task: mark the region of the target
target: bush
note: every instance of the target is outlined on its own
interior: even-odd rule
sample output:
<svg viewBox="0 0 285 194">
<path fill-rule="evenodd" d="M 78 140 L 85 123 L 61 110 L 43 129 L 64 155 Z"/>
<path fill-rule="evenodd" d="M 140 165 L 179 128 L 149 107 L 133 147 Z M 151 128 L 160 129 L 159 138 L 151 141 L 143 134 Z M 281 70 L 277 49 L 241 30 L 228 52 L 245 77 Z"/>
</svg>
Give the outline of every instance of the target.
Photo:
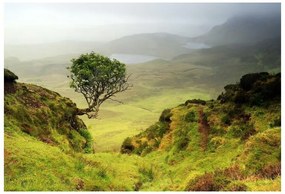
<svg viewBox="0 0 285 194">
<path fill-rule="evenodd" d="M 194 180 L 189 183 L 186 189 L 188 191 L 214 191 L 216 190 L 214 182 L 214 178 L 212 173 L 207 173 L 201 176 L 196 177 Z"/>
<path fill-rule="evenodd" d="M 71 145 L 74 149 L 75 151 L 80 152 L 84 149 L 86 142 L 85 138 L 80 135 L 76 130 L 71 130 L 69 134 L 70 141 Z"/>
<path fill-rule="evenodd" d="M 172 115 L 171 110 L 172 109 L 165 109 L 162 113 L 159 119 L 160 122 L 171 122 L 171 119 L 170 119 Z"/>
<path fill-rule="evenodd" d="M 230 167 L 222 170 L 219 169 L 211 173 L 206 173 L 203 175 L 197 176 L 196 178 L 189 182 L 187 187 L 185 188 L 189 191 L 246 191 L 247 188 L 246 185 L 236 182 L 232 182 L 235 180 L 241 180 L 245 177 L 244 176 L 238 165 L 234 165 Z"/>
<path fill-rule="evenodd" d="M 237 138 L 241 138 L 243 140 L 249 139 L 248 138 L 256 133 L 256 131 L 253 125 L 254 124 L 250 124 L 246 123 L 247 124 L 243 124 L 236 126 L 231 126 L 229 132 L 233 137 Z"/>
<path fill-rule="evenodd" d="M 281 176 L 281 164 L 280 162 L 278 163 L 272 164 L 268 164 L 263 167 L 259 172 L 259 175 L 264 178 L 273 179 L 274 179 L 278 176 Z"/>
<path fill-rule="evenodd" d="M 240 165 L 233 165 L 231 166 L 221 170 L 219 169 L 215 171 L 215 174 L 219 174 L 228 178 L 232 180 L 241 180 L 245 178 L 245 176 L 243 172 L 239 166 Z"/>
<path fill-rule="evenodd" d="M 220 135 L 224 135 L 226 132 L 227 131 L 223 128 L 219 126 L 211 126 L 210 132 L 211 134 Z"/>
<path fill-rule="evenodd" d="M 226 125 L 230 125 L 231 124 L 231 120 L 229 115 L 225 115 L 221 118 L 221 122 Z"/>
<path fill-rule="evenodd" d="M 269 76 L 270 75 L 266 72 L 263 72 L 259 73 L 255 73 L 247 74 L 243 76 L 242 77 L 240 80 L 240 84 L 241 88 L 247 91 L 251 89 L 254 84 L 257 80 L 266 80 Z"/>
<path fill-rule="evenodd" d="M 185 115 L 184 120 L 187 122 L 196 122 L 197 121 L 195 113 L 192 111 L 189 112 Z"/>
<path fill-rule="evenodd" d="M 188 146 L 190 140 L 189 137 L 185 136 L 180 137 L 175 143 L 176 147 L 177 150 L 175 151 L 180 151 L 185 150 Z"/>
<path fill-rule="evenodd" d="M 139 172 L 142 176 L 142 180 L 143 178 L 142 182 L 151 182 L 154 178 L 154 172 L 152 164 L 151 166 L 146 166 L 144 165 L 140 167 L 139 168 L 138 170 Z"/>
<path fill-rule="evenodd" d="M 275 119 L 271 122 L 269 123 L 271 124 L 269 124 L 271 128 L 276 127 L 282 126 L 281 125 L 281 117 L 280 116 L 276 119 Z"/>
<path fill-rule="evenodd" d="M 225 191 L 245 191 L 247 190 L 247 186 L 245 184 L 241 183 L 230 183 L 225 189 Z"/>
<path fill-rule="evenodd" d="M 80 135 L 84 137 L 86 141 L 84 149 L 85 154 L 86 153 L 94 153 L 93 144 L 93 140 L 92 136 L 88 130 L 86 129 L 80 129 L 79 131 Z"/>
<path fill-rule="evenodd" d="M 229 183 L 230 185 L 231 181 L 228 178 L 220 174 L 216 173 L 204 173 L 206 174 L 197 177 L 193 180 L 189 182 L 187 187 L 186 188 L 187 191 L 220 191 L 225 190 L 225 189 Z"/>
<path fill-rule="evenodd" d="M 14 73 L 7 69 L 4 69 L 4 82 L 8 82 L 11 83 L 16 82 L 14 81 L 18 79 L 18 76 L 14 74 Z"/>
<path fill-rule="evenodd" d="M 191 99 L 193 100 L 188 100 L 185 102 L 185 106 L 187 106 L 189 104 L 197 104 L 206 105 L 206 101 L 199 99 Z"/>
<path fill-rule="evenodd" d="M 132 144 L 132 141 L 130 137 L 127 137 L 124 141 L 121 147 L 121 153 L 128 153 L 126 154 L 132 153 L 135 148 Z"/>
</svg>

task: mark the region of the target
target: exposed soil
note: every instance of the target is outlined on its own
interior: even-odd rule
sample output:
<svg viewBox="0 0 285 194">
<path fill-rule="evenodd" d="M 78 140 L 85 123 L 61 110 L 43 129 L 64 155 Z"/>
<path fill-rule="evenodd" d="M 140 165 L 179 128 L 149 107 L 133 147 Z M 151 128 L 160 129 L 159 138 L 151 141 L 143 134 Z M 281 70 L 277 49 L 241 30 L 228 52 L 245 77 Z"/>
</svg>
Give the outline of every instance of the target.
<svg viewBox="0 0 285 194">
<path fill-rule="evenodd" d="M 202 151 L 205 151 L 207 147 L 209 131 L 210 131 L 210 127 L 208 123 L 207 119 L 204 112 L 203 113 L 203 108 L 200 108 L 198 112 L 199 114 L 199 118 L 198 122 L 199 122 L 198 130 L 201 135 L 201 140 L 200 144 L 202 149 L 204 150 Z"/>
</svg>

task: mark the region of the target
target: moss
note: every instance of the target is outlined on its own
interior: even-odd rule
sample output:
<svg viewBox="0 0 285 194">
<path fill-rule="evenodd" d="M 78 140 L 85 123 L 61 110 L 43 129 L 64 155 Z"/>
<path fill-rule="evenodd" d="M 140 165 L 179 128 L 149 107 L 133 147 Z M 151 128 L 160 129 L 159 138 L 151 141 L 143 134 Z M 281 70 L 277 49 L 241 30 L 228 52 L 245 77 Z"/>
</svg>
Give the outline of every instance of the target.
<svg viewBox="0 0 285 194">
<path fill-rule="evenodd" d="M 24 132 L 39 139 L 47 144 L 52 142 L 59 146 L 64 150 L 70 150 L 84 152 L 92 152 L 93 148 L 93 140 L 91 140 L 91 135 L 86 132 L 80 130 L 87 130 L 84 124 L 76 115 L 76 106 L 72 101 L 66 98 L 62 97 L 58 94 L 38 86 L 27 84 L 15 83 L 16 92 L 14 93 L 5 94 L 4 100 L 6 121 L 9 120 L 13 120 L 15 126 L 16 126 Z"/>
<path fill-rule="evenodd" d="M 270 129 L 263 132 L 259 133 L 252 137 L 246 142 L 244 151 L 243 152 L 239 158 L 241 162 L 245 164 L 245 171 L 249 174 L 258 174 L 266 165 L 280 162 L 281 158 L 280 159 L 281 151 L 281 139 L 280 128 L 273 128 L 275 129 Z"/>
</svg>

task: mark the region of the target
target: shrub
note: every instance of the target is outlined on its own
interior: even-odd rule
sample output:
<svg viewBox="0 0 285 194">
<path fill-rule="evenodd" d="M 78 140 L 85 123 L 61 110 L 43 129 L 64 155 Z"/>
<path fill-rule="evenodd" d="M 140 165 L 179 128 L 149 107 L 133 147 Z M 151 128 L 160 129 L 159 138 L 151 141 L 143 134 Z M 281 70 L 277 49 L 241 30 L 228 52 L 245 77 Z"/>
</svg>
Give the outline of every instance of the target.
<svg viewBox="0 0 285 194">
<path fill-rule="evenodd" d="M 243 91 L 241 91 L 237 92 L 234 96 L 234 97 L 233 101 L 238 104 L 243 104 L 249 101 L 249 95 Z"/>
<path fill-rule="evenodd" d="M 193 100 L 188 100 L 185 102 L 185 106 L 187 106 L 189 104 L 197 104 L 206 105 L 206 101 L 199 99 L 191 99 Z"/>
<path fill-rule="evenodd" d="M 143 165 L 144 166 L 140 166 L 138 170 L 139 172 L 142 176 L 143 182 L 151 182 L 154 178 L 154 172 L 152 164 L 151 166 L 147 166 Z"/>
<path fill-rule="evenodd" d="M 133 150 L 133 154 L 134 153 L 138 155 L 141 155 L 146 148 L 148 147 L 148 143 L 146 142 L 144 142 L 141 144 Z"/>
<path fill-rule="evenodd" d="M 233 137 L 237 138 L 241 138 L 243 140 L 249 139 L 248 138 L 256 133 L 256 131 L 253 125 L 254 124 L 250 124 L 246 123 L 247 124 L 243 124 L 236 126 L 231 126 L 229 132 Z"/>
<path fill-rule="evenodd" d="M 86 129 L 80 129 L 79 131 L 80 135 L 84 137 L 86 141 L 84 149 L 85 154 L 86 153 L 94 153 L 93 144 L 93 140 L 92 136 L 88 130 Z"/>
<path fill-rule="evenodd" d="M 225 169 L 219 169 L 211 173 L 206 173 L 202 175 L 198 176 L 189 182 L 187 187 L 185 188 L 189 191 L 246 191 L 247 187 L 243 183 L 235 182 L 232 181 L 236 180 L 241 180 L 245 177 L 237 164 L 232 166 Z"/>
<path fill-rule="evenodd" d="M 211 134 L 220 135 L 224 135 L 226 132 L 227 131 L 223 128 L 219 126 L 211 126 L 210 132 Z"/>
<path fill-rule="evenodd" d="M 185 136 L 181 136 L 175 143 L 176 149 L 176 151 L 180 151 L 185 150 L 188 146 L 190 140 L 189 137 Z"/>
<path fill-rule="evenodd" d="M 221 122 L 226 125 L 230 125 L 231 124 L 231 120 L 229 115 L 227 115 L 229 114 L 225 115 L 221 118 Z"/>
<path fill-rule="evenodd" d="M 212 173 L 207 173 L 201 176 L 196 177 L 195 179 L 188 183 L 188 185 L 186 189 L 188 191 L 215 191 L 214 178 Z"/>
<path fill-rule="evenodd" d="M 74 149 L 75 151 L 80 152 L 84 149 L 86 142 L 85 138 L 80 135 L 79 132 L 78 132 L 75 130 L 71 130 L 69 134 L 70 141 L 71 145 Z"/>
<path fill-rule="evenodd" d="M 12 83 L 16 81 L 15 80 L 19 79 L 18 78 L 18 76 L 14 74 L 14 73 L 7 69 L 4 69 L 4 82 Z"/>
<path fill-rule="evenodd" d="M 245 184 L 236 182 L 237 183 L 232 183 L 228 184 L 228 185 L 225 189 L 225 191 L 245 191 L 247 190 L 247 186 Z"/>
<path fill-rule="evenodd" d="M 220 174 L 216 173 L 204 173 L 206 174 L 197 177 L 188 183 L 187 187 L 186 188 L 187 191 L 218 191 L 225 190 L 225 189 L 229 183 L 230 185 L 231 181 L 228 178 Z"/>
<path fill-rule="evenodd" d="M 259 172 L 259 175 L 264 178 L 273 179 L 277 178 L 276 177 L 281 175 L 281 164 L 279 161 L 278 163 L 272 164 L 268 164 L 263 167 Z"/>
<path fill-rule="evenodd" d="M 135 148 L 132 143 L 132 141 L 130 137 L 127 137 L 124 141 L 121 147 L 121 153 L 132 153 Z"/>
<path fill-rule="evenodd" d="M 222 174 L 224 176 L 229 178 L 233 180 L 241 180 L 245 178 L 245 176 L 243 172 L 239 166 L 240 165 L 233 165 L 229 167 L 222 170 L 218 170 L 216 173 Z"/>
<path fill-rule="evenodd" d="M 251 89 L 254 84 L 257 80 L 264 80 L 268 78 L 269 74 L 266 72 L 263 72 L 259 73 L 255 73 L 247 74 L 243 76 L 242 77 L 240 80 L 240 84 L 241 88 L 247 91 Z"/>
<path fill-rule="evenodd" d="M 171 119 L 170 119 L 172 115 L 171 110 L 172 109 L 165 109 L 162 113 L 159 119 L 160 122 L 171 122 Z"/>
<path fill-rule="evenodd" d="M 195 113 L 192 111 L 189 112 L 185 115 L 184 120 L 187 122 L 196 122 L 197 121 Z"/>
<path fill-rule="evenodd" d="M 275 119 L 271 122 L 269 123 L 271 124 L 269 124 L 271 128 L 281 126 L 281 117 L 280 116 L 276 119 Z"/>
</svg>

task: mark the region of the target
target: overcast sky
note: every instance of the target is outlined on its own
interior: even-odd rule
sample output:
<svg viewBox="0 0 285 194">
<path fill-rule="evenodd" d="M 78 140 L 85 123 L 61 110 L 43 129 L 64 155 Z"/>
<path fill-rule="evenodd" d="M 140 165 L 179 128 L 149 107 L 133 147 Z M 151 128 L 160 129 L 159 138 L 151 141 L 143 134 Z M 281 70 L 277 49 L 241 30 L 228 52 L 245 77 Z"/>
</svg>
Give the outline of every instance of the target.
<svg viewBox="0 0 285 194">
<path fill-rule="evenodd" d="M 206 4 L 207 3 L 199 4 L 192 3 L 184 4 L 161 4 L 157 3 L 133 4 L 122 4 L 76 3 L 5 3 L 5 44 L 28 44 L 52 42 L 70 40 L 85 41 L 107 41 L 122 37 L 122 36 L 140 33 L 167 32 L 191 37 L 205 33 L 213 26 L 224 22 L 229 18 L 238 15 L 252 14 L 257 15 L 264 15 L 276 13 L 281 13 L 280 3 L 270 4 L 271 3 L 260 4 L 239 4 L 235 3 L 221 4 L 216 3 Z"/>
</svg>

